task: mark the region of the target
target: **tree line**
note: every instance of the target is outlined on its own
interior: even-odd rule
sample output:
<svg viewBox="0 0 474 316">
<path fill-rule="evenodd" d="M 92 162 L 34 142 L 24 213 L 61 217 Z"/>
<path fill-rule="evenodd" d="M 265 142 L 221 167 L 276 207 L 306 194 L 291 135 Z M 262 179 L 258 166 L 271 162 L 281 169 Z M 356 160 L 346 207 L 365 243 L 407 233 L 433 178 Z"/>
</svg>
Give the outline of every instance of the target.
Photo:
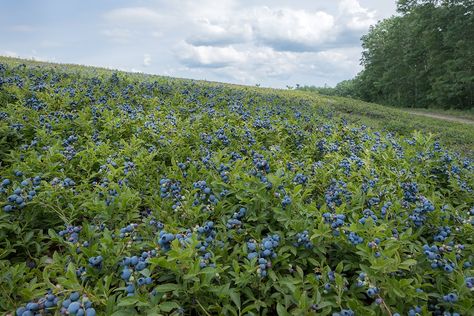
<svg viewBox="0 0 474 316">
<path fill-rule="evenodd" d="M 474 109 L 474 0 L 398 0 L 397 5 L 397 15 L 381 21 L 370 27 L 369 32 L 361 38 L 363 50 L 361 60 L 362 70 L 354 79 L 342 81 L 333 88 L 303 86 L 298 89 L 316 91 L 322 94 L 345 96 L 383 104 L 410 107 L 430 107 L 464 109 Z"/>
</svg>

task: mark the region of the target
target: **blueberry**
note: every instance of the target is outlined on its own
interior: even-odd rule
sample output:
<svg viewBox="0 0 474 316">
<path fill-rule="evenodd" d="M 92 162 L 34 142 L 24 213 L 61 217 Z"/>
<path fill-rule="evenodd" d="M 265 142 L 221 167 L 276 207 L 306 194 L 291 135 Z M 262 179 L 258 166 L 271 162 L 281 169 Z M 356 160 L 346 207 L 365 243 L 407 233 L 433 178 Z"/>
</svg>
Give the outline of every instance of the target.
<svg viewBox="0 0 474 316">
<path fill-rule="evenodd" d="M 370 288 L 367 290 L 367 294 L 372 297 L 373 296 L 374 296 L 377 292 L 376 288 Z"/>
<path fill-rule="evenodd" d="M 130 261 L 130 264 L 133 265 L 137 265 L 138 263 L 138 258 L 137 256 L 133 256 Z"/>
<path fill-rule="evenodd" d="M 30 311 L 35 311 L 39 309 L 39 304 L 35 303 L 29 303 L 26 305 L 26 309 Z"/>
<path fill-rule="evenodd" d="M 269 249 L 270 249 L 274 246 L 273 245 L 271 241 L 266 241 L 264 244 L 264 248 Z"/>
<path fill-rule="evenodd" d="M 135 266 L 137 267 L 135 267 L 137 271 L 141 271 L 145 269 L 147 265 L 146 262 L 142 262 L 144 261 L 140 262 Z"/>
<path fill-rule="evenodd" d="M 21 316 L 26 310 L 26 308 L 24 307 L 19 307 L 16 311 L 16 316 Z M 4 185 L 3 182 L 2 185 Z"/>
<path fill-rule="evenodd" d="M 133 284 L 129 284 L 126 288 L 126 291 L 129 293 L 134 293 L 135 289 L 134 285 Z"/>
<path fill-rule="evenodd" d="M 87 308 L 85 312 L 85 315 L 88 316 L 95 316 L 96 314 L 96 312 L 94 308 L 90 307 L 91 308 Z"/>
<path fill-rule="evenodd" d="M 80 296 L 81 295 L 77 292 L 72 292 L 74 293 L 71 293 L 69 298 L 70 298 L 71 301 L 75 301 L 79 300 Z"/>
<path fill-rule="evenodd" d="M 55 303 L 54 305 L 54 301 L 51 301 L 47 300 L 44 304 L 44 305 L 46 308 L 50 308 L 56 305 Z"/>
<path fill-rule="evenodd" d="M 126 268 L 122 271 L 121 277 L 123 280 L 128 281 L 132 273 L 132 271 L 130 269 Z"/>
<path fill-rule="evenodd" d="M 72 302 L 67 309 L 67 311 L 71 314 L 76 314 L 79 310 L 81 307 L 80 303 L 78 302 Z"/>
<path fill-rule="evenodd" d="M 251 260 L 257 257 L 258 257 L 258 253 L 256 252 L 252 252 L 248 254 L 247 257 L 250 261 Z"/>
</svg>

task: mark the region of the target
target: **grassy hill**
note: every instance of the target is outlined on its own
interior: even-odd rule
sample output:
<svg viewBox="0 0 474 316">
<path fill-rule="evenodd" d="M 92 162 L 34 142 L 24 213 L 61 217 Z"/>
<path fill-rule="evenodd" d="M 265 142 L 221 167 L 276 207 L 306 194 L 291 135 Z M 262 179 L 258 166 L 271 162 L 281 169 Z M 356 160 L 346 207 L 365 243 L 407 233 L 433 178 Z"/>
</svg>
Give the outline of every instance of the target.
<svg viewBox="0 0 474 316">
<path fill-rule="evenodd" d="M 0 314 L 11 315 L 270 315 L 472 315 L 474 311 L 474 163 L 467 157 L 472 149 L 473 124 L 440 120 L 344 98 L 330 98 L 299 91 L 279 90 L 122 72 L 97 68 L 0 58 Z"/>
<path fill-rule="evenodd" d="M 448 147 L 466 157 L 474 157 L 474 116 L 469 112 L 442 112 L 438 114 L 464 118 L 472 123 L 456 122 L 416 115 L 411 110 L 385 106 L 347 98 L 325 96 L 306 91 L 265 88 L 197 80 L 193 80 L 137 73 L 127 73 L 128 77 L 137 80 L 159 80 L 178 83 L 191 82 L 207 86 L 223 86 L 261 94 L 275 94 L 287 98 L 307 101 L 319 111 L 323 111 L 327 116 L 342 118 L 352 123 L 363 124 L 381 130 L 391 131 L 408 137 L 415 131 L 419 131 L 425 134 L 431 134 L 433 138 L 448 146 Z M 15 65 L 25 64 L 31 66 L 56 69 L 68 72 L 75 72 L 88 76 L 94 76 L 100 74 L 111 74 L 115 70 L 86 66 L 40 62 L 0 56 L 0 62 Z M 427 112 L 422 110 L 416 110 L 421 113 Z"/>
</svg>

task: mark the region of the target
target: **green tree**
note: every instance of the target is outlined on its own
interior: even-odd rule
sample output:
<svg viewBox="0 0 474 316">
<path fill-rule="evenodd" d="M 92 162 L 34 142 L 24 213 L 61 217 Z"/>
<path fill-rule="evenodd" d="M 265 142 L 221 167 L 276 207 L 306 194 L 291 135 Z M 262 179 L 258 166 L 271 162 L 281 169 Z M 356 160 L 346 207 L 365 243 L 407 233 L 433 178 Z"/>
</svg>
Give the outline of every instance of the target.
<svg viewBox="0 0 474 316">
<path fill-rule="evenodd" d="M 357 90 L 354 94 L 365 100 L 387 104 L 414 107 L 437 107 L 470 109 L 474 107 L 474 1 L 447 0 L 443 1 L 432 1 L 401 0 L 396 4 L 400 15 L 386 19 L 371 27 L 367 35 L 362 37 L 363 52 L 361 62 L 365 69 L 354 80 L 353 87 Z"/>
</svg>

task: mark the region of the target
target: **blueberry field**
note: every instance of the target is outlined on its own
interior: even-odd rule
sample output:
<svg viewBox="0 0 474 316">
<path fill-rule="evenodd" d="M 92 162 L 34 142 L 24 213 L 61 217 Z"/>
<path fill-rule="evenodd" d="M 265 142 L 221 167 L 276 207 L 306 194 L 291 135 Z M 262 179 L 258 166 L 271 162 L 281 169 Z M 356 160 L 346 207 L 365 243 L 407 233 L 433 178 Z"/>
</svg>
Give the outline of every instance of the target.
<svg viewBox="0 0 474 316">
<path fill-rule="evenodd" d="M 126 73 L 93 68 L 3 60 L 0 67 L 0 312 L 6 315 L 281 315 L 474 315 L 474 162 L 423 132 L 402 134 L 354 123 L 335 114 L 328 108 L 283 91 Z"/>
</svg>

